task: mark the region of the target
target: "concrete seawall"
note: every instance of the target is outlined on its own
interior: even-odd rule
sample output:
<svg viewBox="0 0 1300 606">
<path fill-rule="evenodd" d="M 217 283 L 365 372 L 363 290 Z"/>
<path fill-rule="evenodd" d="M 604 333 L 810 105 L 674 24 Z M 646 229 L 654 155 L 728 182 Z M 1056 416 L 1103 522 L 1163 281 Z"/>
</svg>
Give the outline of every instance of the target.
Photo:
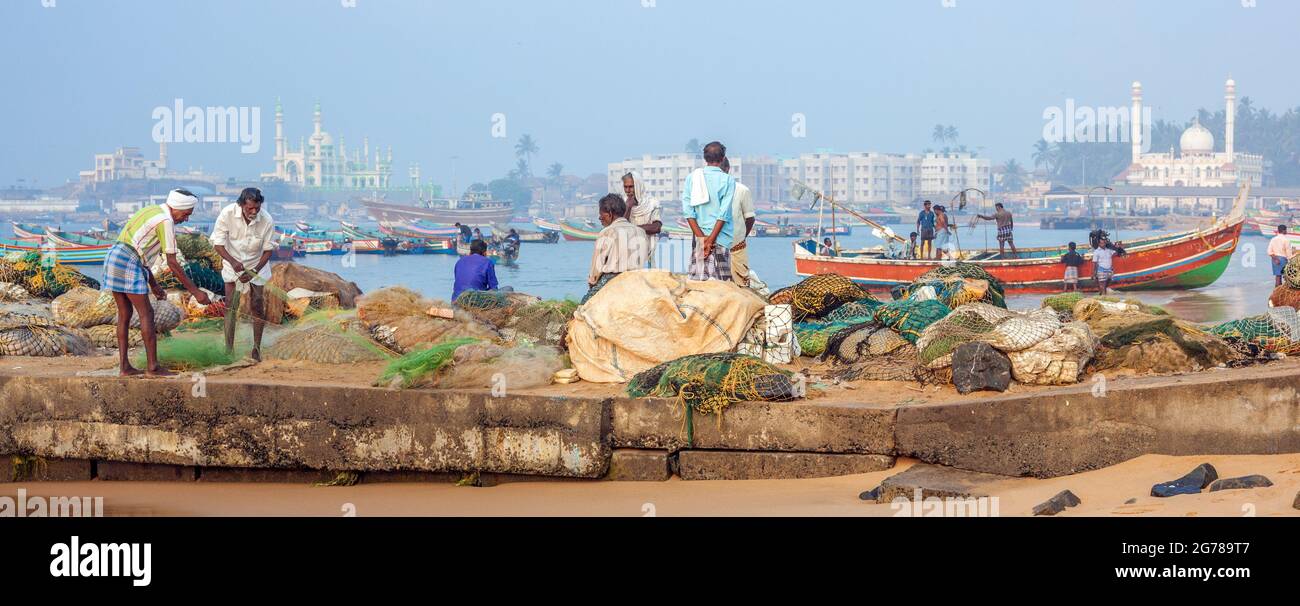
<svg viewBox="0 0 1300 606">
<path fill-rule="evenodd" d="M 109 378 L 0 375 L 0 453 L 40 457 L 73 476 L 82 476 L 80 460 L 92 475 L 98 466 L 131 480 L 130 463 L 198 469 L 177 476 L 191 479 L 213 469 L 214 475 L 283 478 L 333 471 L 418 478 L 472 473 L 583 479 L 662 480 L 672 471 L 687 479 L 740 479 L 842 475 L 890 468 L 898 455 L 972 471 L 1011 475 L 1053 477 L 1109 466 L 1143 454 L 1274 454 L 1300 451 L 1300 365 L 1289 363 L 1191 376 L 1115 380 L 1102 398 L 1094 396 L 1089 385 L 903 406 L 809 400 L 791 403 L 739 403 L 722 417 L 694 415 L 694 443 L 688 446 L 681 406 L 674 400 L 522 395 L 494 398 L 486 393 L 446 391 L 401 391 L 325 385 L 254 383 L 208 378 L 205 397 L 193 397 L 189 382 Z"/>
</svg>

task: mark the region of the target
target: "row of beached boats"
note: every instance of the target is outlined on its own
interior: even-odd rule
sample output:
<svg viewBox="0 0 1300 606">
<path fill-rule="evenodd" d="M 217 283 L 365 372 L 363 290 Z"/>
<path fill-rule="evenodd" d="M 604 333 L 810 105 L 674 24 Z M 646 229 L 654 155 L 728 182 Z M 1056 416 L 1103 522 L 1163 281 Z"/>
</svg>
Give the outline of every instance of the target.
<svg viewBox="0 0 1300 606">
<path fill-rule="evenodd" d="M 852 227 L 846 223 L 819 230 L 815 227 L 757 220 L 754 225 L 751 237 L 810 238 L 821 232 L 824 236 L 852 236 Z M 541 231 L 559 234 L 566 241 L 593 241 L 597 239 L 602 226 L 591 220 L 570 219 L 563 221 L 557 221 L 535 218 L 532 223 Z M 692 232 L 686 220 L 681 218 L 663 226 L 662 231 L 667 237 L 675 239 L 691 239 Z"/>
</svg>

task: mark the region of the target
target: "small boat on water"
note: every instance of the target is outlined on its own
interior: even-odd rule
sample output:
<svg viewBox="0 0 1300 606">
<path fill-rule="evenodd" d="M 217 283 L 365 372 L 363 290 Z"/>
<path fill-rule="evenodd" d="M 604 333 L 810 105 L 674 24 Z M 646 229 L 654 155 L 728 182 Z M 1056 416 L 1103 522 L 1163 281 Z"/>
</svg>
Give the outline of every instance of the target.
<svg viewBox="0 0 1300 606">
<path fill-rule="evenodd" d="M 429 200 L 419 199 L 415 205 L 392 204 L 379 199 L 362 199 L 361 203 L 373 219 L 380 222 L 391 221 L 413 221 L 422 220 L 440 224 L 462 223 L 472 225 L 486 225 L 494 223 L 509 223 L 513 215 L 513 204 L 508 201 L 494 200 L 489 192 L 468 192 L 462 199 L 435 199 Z"/>
<path fill-rule="evenodd" d="M 406 239 L 411 245 L 409 252 L 416 254 L 455 254 L 458 230 L 454 226 L 448 229 L 442 227 L 430 228 L 423 225 L 419 222 L 412 223 L 394 222 L 384 222 L 379 225 L 379 232 L 384 235 Z"/>
<path fill-rule="evenodd" d="M 12 222 L 12 228 L 16 240 L 25 241 L 43 242 L 45 238 L 45 234 L 46 228 L 31 224 L 27 224 L 16 222 Z"/>
<path fill-rule="evenodd" d="M 53 242 L 56 246 L 65 247 L 106 246 L 112 246 L 113 240 L 99 238 L 85 233 L 65 232 L 46 228 L 45 235 L 49 242 Z"/>
<path fill-rule="evenodd" d="M 0 239 L 0 255 L 11 253 L 52 255 L 56 263 L 71 265 L 85 265 L 102 264 L 112 245 L 94 246 L 60 246 L 47 242 L 43 244 L 27 240 Z"/>
<path fill-rule="evenodd" d="M 1249 189 L 1248 184 L 1242 188 L 1229 215 L 1198 229 L 1122 242 L 1126 254 L 1114 258 L 1114 276 L 1111 287 L 1122 290 L 1191 289 L 1210 285 L 1224 273 L 1237 246 L 1244 223 L 1244 208 Z M 843 275 L 872 289 L 887 289 L 911 282 L 923 274 L 946 263 L 936 260 L 893 258 L 882 248 L 842 252 L 834 256 L 817 254 L 816 242 L 802 241 L 793 245 L 796 273 L 801 276 L 834 273 Z M 1067 251 L 1065 247 L 1019 248 L 1019 255 L 1001 254 L 997 249 L 961 251 L 962 261 L 979 266 L 1001 281 L 1008 292 L 1023 293 L 1056 293 L 1064 290 L 1063 267 L 1059 258 Z M 1086 284 L 1093 279 L 1094 265 L 1087 262 L 1080 270 L 1080 284 Z M 1081 250 L 1085 257 L 1091 259 L 1086 250 Z"/>
<path fill-rule="evenodd" d="M 540 230 L 536 231 L 523 229 L 514 229 L 520 238 L 520 241 L 524 243 L 555 243 L 559 241 L 560 233 L 552 230 Z M 491 227 L 494 232 L 504 235 L 509 233 L 512 228 L 507 225 L 492 224 Z"/>
<path fill-rule="evenodd" d="M 552 231 L 561 234 L 566 241 L 592 241 L 596 240 L 599 234 L 599 228 L 594 228 L 588 223 L 581 226 L 575 225 L 568 221 L 561 223 L 545 220 L 538 218 L 533 220 L 534 225 L 545 231 Z"/>
</svg>

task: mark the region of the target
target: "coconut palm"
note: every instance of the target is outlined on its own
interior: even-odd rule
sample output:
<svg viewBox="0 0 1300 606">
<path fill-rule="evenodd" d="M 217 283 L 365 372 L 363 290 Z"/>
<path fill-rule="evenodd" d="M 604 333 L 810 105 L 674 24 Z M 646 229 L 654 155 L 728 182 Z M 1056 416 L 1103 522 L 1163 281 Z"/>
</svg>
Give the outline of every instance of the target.
<svg viewBox="0 0 1300 606">
<path fill-rule="evenodd" d="M 932 140 L 936 143 L 941 144 L 947 142 L 947 132 L 945 127 L 940 124 L 936 124 L 932 132 Z"/>
<path fill-rule="evenodd" d="M 1010 159 L 1005 164 L 1002 171 L 1001 180 L 1001 184 L 1004 191 L 1021 191 L 1024 187 L 1025 169 L 1014 159 Z"/>
<path fill-rule="evenodd" d="M 520 137 L 518 142 L 515 146 L 516 155 L 522 159 L 526 165 L 530 165 L 532 156 L 541 150 L 530 134 L 525 134 Z"/>
<path fill-rule="evenodd" d="M 955 126 L 949 125 L 944 130 L 945 139 L 950 142 L 956 142 L 959 137 L 958 129 Z"/>
<path fill-rule="evenodd" d="M 558 181 L 562 175 L 564 167 L 561 163 L 556 162 L 549 166 L 547 174 L 550 179 L 554 181 Z"/>
<path fill-rule="evenodd" d="M 702 148 L 702 145 L 697 138 L 692 138 L 685 144 L 684 149 L 687 153 L 699 153 Z"/>
<path fill-rule="evenodd" d="M 516 180 L 522 180 L 531 177 L 531 171 L 526 160 L 522 158 L 520 158 L 517 163 L 516 167 L 509 172 L 509 178 Z"/>
<path fill-rule="evenodd" d="M 1041 139 L 1035 143 L 1032 158 L 1036 169 L 1044 169 L 1053 170 L 1058 153 L 1056 147 L 1048 142 L 1044 139 Z"/>
</svg>

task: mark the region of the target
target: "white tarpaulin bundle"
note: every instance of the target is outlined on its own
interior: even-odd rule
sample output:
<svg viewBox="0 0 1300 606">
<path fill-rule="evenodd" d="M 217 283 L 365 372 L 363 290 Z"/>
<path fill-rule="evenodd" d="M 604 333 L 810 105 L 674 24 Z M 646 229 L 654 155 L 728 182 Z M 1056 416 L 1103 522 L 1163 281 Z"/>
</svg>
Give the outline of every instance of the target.
<svg viewBox="0 0 1300 606">
<path fill-rule="evenodd" d="M 663 270 L 638 270 L 621 274 L 610 281 L 585 304 L 577 309 L 567 331 L 566 341 L 572 364 L 584 381 L 600 383 L 624 383 L 639 372 L 688 355 L 734 351 L 757 316 L 764 311 L 766 303 L 754 293 L 729 281 L 691 281 Z"/>
</svg>

